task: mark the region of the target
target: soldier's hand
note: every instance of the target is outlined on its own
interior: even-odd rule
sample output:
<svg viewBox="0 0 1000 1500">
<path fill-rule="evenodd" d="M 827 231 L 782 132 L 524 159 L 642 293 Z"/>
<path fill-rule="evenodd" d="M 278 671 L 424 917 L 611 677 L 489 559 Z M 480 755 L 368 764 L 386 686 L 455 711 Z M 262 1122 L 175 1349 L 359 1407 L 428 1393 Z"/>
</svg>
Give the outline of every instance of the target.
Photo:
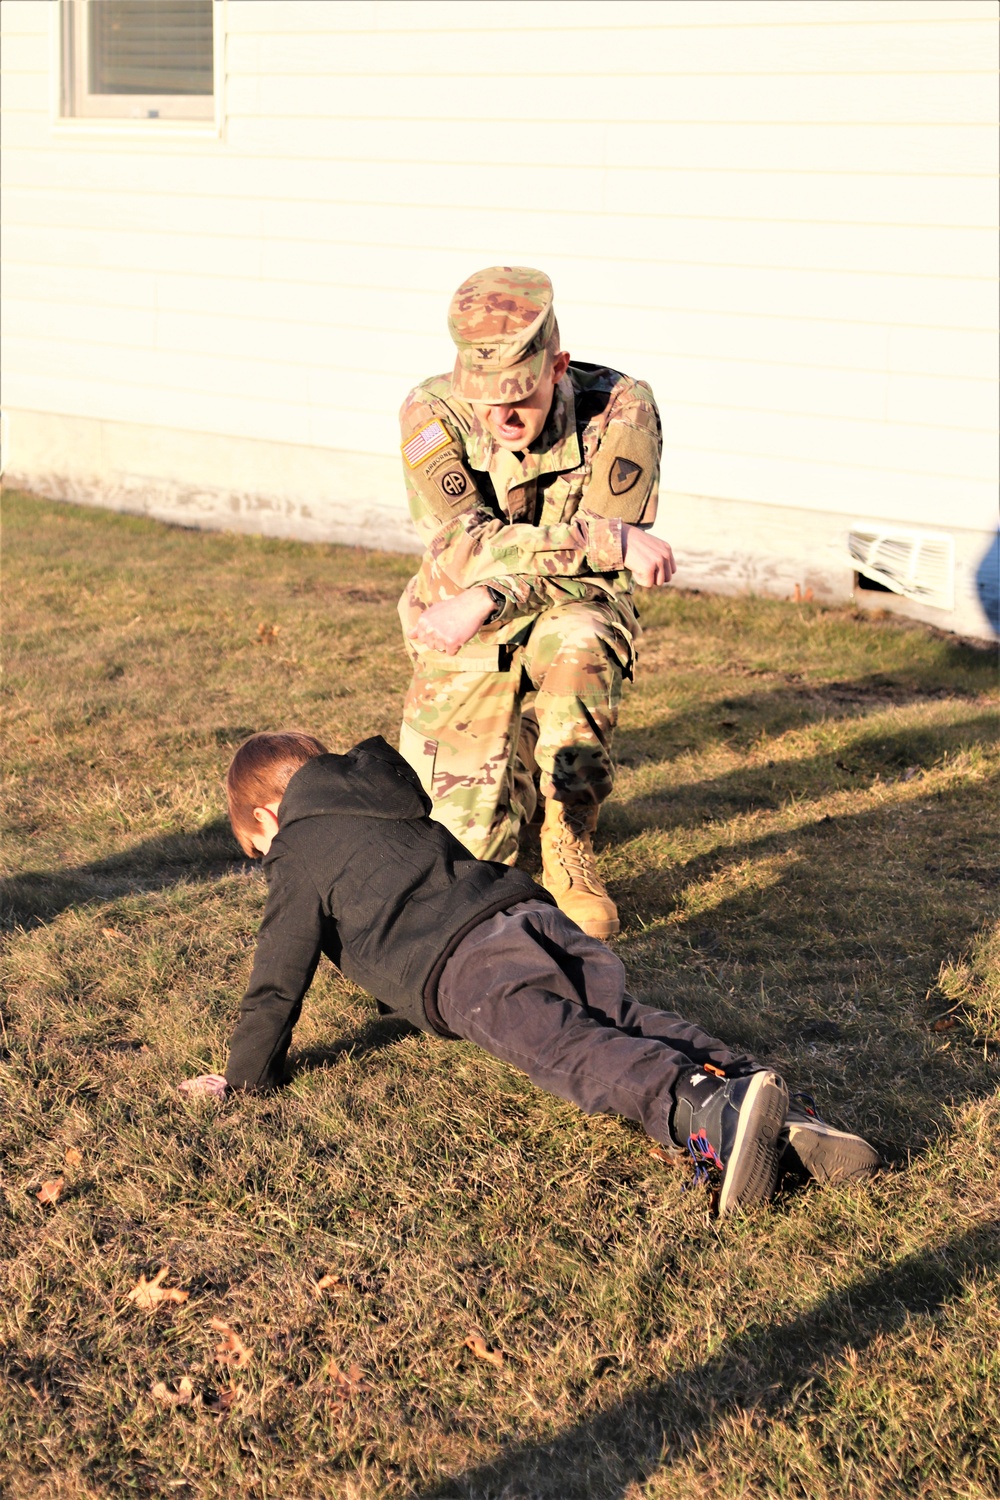
<svg viewBox="0 0 1000 1500">
<path fill-rule="evenodd" d="M 624 523 L 622 527 L 624 564 L 632 573 L 636 583 L 646 588 L 669 583 L 676 570 L 676 566 L 670 545 L 654 537 L 639 526 Z"/>
<path fill-rule="evenodd" d="M 474 586 L 451 598 L 429 606 L 421 615 L 415 627 L 409 632 L 410 638 L 428 647 L 453 655 L 477 633 L 495 609 L 494 599 L 484 586 Z"/>
</svg>

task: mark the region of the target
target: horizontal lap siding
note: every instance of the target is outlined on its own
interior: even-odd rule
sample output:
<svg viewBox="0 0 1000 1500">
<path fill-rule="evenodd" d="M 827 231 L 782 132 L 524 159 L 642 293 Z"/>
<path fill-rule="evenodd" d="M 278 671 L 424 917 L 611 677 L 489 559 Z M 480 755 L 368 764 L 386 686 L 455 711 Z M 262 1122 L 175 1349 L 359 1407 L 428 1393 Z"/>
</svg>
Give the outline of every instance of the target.
<svg viewBox="0 0 1000 1500">
<path fill-rule="evenodd" d="M 578 357 L 609 360 L 651 381 L 664 411 L 666 490 L 922 521 L 975 525 L 992 512 L 996 421 L 996 9 L 991 3 L 823 0 L 603 4 L 513 3 L 502 8 L 448 4 L 228 0 L 226 127 L 221 141 L 54 133 L 50 126 L 48 8 L 32 0 L 3 0 L 4 373 L 8 406 L 385 455 L 396 450 L 395 409 L 413 381 L 451 363 L 443 319 L 449 291 L 472 268 L 501 259 L 544 265 L 556 281 L 564 342 Z"/>
</svg>

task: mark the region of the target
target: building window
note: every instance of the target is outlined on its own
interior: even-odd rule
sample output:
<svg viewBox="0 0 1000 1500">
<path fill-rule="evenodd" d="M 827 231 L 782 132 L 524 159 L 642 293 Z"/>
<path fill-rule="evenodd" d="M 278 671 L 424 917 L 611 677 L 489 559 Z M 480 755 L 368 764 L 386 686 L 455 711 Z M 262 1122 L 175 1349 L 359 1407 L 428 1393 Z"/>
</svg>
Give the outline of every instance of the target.
<svg viewBox="0 0 1000 1500">
<path fill-rule="evenodd" d="M 211 120 L 215 115 L 213 0 L 61 0 L 62 117 L 90 119 Z"/>
</svg>

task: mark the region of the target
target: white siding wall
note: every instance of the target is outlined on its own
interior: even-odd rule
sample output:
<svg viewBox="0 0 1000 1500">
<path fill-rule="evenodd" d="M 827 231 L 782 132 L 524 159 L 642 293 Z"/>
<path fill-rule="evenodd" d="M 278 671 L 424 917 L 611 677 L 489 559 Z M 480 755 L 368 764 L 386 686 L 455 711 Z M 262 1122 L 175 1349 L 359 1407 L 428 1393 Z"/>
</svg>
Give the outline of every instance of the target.
<svg viewBox="0 0 1000 1500">
<path fill-rule="evenodd" d="M 226 0 L 225 126 L 218 140 L 72 131 L 51 122 L 53 0 L 3 0 L 4 404 L 11 414 L 11 468 L 19 473 L 18 418 L 44 413 L 378 457 L 370 468 L 372 500 L 390 509 L 402 500 L 394 475 L 397 404 L 414 380 L 451 364 L 444 315 L 451 289 L 472 268 L 499 261 L 541 265 L 554 277 L 565 347 L 650 379 L 664 412 L 666 491 L 858 517 L 983 528 L 993 524 L 996 476 L 997 6 L 989 0 L 563 0 L 495 4 L 474 0 Z"/>
</svg>

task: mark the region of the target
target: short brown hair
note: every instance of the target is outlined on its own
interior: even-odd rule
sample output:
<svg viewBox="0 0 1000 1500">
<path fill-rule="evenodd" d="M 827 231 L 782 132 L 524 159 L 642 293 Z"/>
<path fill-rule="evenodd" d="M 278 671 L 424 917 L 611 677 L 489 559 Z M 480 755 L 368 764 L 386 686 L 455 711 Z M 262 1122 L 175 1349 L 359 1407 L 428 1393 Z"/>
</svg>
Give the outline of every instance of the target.
<svg viewBox="0 0 1000 1500">
<path fill-rule="evenodd" d="M 288 783 L 297 770 L 311 758 L 328 752 L 325 746 L 313 736 L 300 731 L 254 734 L 241 745 L 234 756 L 226 775 L 226 787 L 230 821 L 235 837 L 246 854 L 252 858 L 257 856 L 251 837 L 259 831 L 253 809 L 281 800 Z"/>
</svg>

